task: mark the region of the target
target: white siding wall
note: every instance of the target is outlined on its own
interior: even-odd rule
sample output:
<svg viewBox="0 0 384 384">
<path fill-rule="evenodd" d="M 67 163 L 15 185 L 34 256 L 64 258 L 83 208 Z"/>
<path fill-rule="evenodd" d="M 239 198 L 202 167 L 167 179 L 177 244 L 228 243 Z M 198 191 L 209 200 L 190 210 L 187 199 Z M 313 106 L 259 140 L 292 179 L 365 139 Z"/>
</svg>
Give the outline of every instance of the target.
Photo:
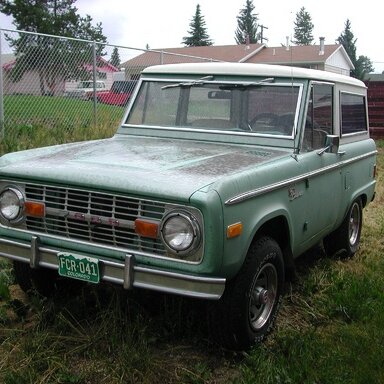
<svg viewBox="0 0 384 384">
<path fill-rule="evenodd" d="M 350 74 L 350 70 L 351 70 L 348 62 L 344 55 L 342 54 L 340 50 L 339 50 L 329 57 L 325 64 L 325 70 L 331 72 L 349 76 Z"/>
</svg>

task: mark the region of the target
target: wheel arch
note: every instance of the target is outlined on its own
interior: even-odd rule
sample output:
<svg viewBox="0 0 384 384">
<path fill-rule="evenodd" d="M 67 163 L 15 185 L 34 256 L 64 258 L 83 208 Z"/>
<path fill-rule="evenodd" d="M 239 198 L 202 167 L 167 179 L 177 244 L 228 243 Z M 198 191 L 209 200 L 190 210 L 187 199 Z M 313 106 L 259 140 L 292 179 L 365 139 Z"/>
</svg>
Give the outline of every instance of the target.
<svg viewBox="0 0 384 384">
<path fill-rule="evenodd" d="M 357 197 L 361 199 L 362 206 L 363 208 L 367 205 L 368 199 L 367 195 L 366 194 L 362 194 L 359 196 Z"/>
<path fill-rule="evenodd" d="M 294 261 L 292 252 L 291 241 L 291 233 L 289 223 L 287 217 L 281 214 L 280 215 L 270 218 L 263 223 L 256 231 L 251 242 L 250 246 L 258 239 L 264 236 L 273 238 L 278 244 L 282 250 L 285 272 L 288 277 L 292 276 L 294 272 Z"/>
<path fill-rule="evenodd" d="M 362 203 L 363 208 L 373 200 L 376 182 L 375 181 L 365 185 L 358 189 L 354 191 L 354 192 L 350 197 L 349 206 L 351 206 L 356 199 L 360 198 Z"/>
</svg>

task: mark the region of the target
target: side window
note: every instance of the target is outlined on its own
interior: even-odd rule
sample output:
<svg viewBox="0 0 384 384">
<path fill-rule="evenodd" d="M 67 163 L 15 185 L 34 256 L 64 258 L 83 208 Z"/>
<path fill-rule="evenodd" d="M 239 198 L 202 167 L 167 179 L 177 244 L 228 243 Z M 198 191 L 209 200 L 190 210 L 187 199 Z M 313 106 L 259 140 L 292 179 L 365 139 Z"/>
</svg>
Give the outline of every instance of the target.
<svg viewBox="0 0 384 384">
<path fill-rule="evenodd" d="M 367 131 L 366 107 L 365 96 L 345 93 L 340 93 L 341 123 L 341 134 L 343 135 L 350 134 Z"/>
<path fill-rule="evenodd" d="M 327 84 L 314 83 L 312 86 L 310 96 L 307 113 L 302 147 L 304 151 L 309 151 L 322 148 L 324 146 L 326 137 L 328 134 L 332 134 L 333 128 L 333 85 Z"/>
</svg>

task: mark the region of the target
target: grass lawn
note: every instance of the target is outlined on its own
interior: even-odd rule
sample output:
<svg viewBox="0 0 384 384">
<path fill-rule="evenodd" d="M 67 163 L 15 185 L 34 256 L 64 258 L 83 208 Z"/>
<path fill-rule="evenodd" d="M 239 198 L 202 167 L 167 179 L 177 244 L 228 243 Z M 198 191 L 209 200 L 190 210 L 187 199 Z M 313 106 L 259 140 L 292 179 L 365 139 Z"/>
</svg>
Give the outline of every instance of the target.
<svg viewBox="0 0 384 384">
<path fill-rule="evenodd" d="M 4 98 L 4 108 L 5 124 L 13 125 L 34 124 L 44 124 L 48 125 L 56 121 L 60 121 L 72 122 L 73 126 L 77 126 L 94 122 L 94 102 L 72 98 L 43 96 L 19 95 L 6 95 Z M 113 106 L 97 103 L 96 106 L 98 115 L 100 115 L 100 119 L 105 118 L 106 115 L 113 116 L 117 116 L 121 119 L 124 111 L 124 107 Z"/>
<path fill-rule="evenodd" d="M 70 98 L 42 96 L 30 96 L 26 95 L 14 96 L 4 96 L 4 137 L 0 144 L 0 154 L 29 148 L 63 143 L 112 136 L 115 132 L 123 116 L 124 107 L 106 105 L 98 103 L 96 107 L 96 116 L 94 112 L 94 105 L 92 101 L 86 101 Z"/>
</svg>

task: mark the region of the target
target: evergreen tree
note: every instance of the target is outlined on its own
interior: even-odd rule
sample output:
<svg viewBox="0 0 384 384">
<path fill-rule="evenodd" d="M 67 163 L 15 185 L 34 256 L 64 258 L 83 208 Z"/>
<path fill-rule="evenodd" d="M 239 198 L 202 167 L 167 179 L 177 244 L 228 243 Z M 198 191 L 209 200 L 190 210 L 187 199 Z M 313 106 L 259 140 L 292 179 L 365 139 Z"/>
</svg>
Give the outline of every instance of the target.
<svg viewBox="0 0 384 384">
<path fill-rule="evenodd" d="M 114 67 L 119 68 L 121 63 L 119 52 L 117 47 L 114 47 L 114 48 L 111 55 L 110 64 L 112 64 Z"/>
<path fill-rule="evenodd" d="M 189 46 L 209 46 L 213 44 L 212 40 L 209 37 L 206 30 L 204 18 L 201 14 L 200 6 L 201 5 L 197 4 L 195 14 L 192 19 L 190 23 L 190 30 L 188 31 L 189 35 L 183 38 L 182 44 Z"/>
<path fill-rule="evenodd" d="M 372 61 L 366 56 L 360 55 L 354 65 L 355 66 L 355 70 L 353 72 L 353 76 L 361 80 L 364 80 L 366 74 L 369 73 L 374 72 L 374 69 Z"/>
<path fill-rule="evenodd" d="M 312 45 L 314 38 L 312 33 L 314 26 L 310 15 L 303 6 L 296 15 L 296 19 L 294 23 L 295 27 L 294 28 L 294 43 L 298 45 Z"/>
<path fill-rule="evenodd" d="M 354 35 L 351 29 L 351 24 L 349 19 L 346 19 L 344 30 L 337 39 L 340 44 L 342 44 L 353 64 L 355 69 L 351 71 L 351 76 L 359 79 L 363 80 L 366 73 L 373 72 L 374 70 L 371 60 L 366 56 L 362 56 L 362 55 L 357 58 L 356 51 L 356 43 L 357 39 L 354 38 Z"/>
<path fill-rule="evenodd" d="M 237 44 L 256 43 L 259 41 L 260 36 L 258 32 L 258 14 L 253 13 L 254 9 L 253 0 L 246 0 L 245 6 L 241 9 L 237 18 L 237 22 L 238 26 L 235 32 L 235 40 Z"/>
<path fill-rule="evenodd" d="M 11 74 L 14 81 L 19 81 L 25 72 L 33 70 L 38 72 L 39 77 L 41 94 L 53 94 L 59 82 L 69 78 L 83 78 L 90 75 L 84 70 L 84 65 L 92 62 L 93 54 L 93 44 L 71 40 L 54 38 L 33 34 L 25 34 L 21 33 L 18 38 L 6 37 L 16 56 L 16 63 Z M 101 22 L 94 27 L 92 23 L 92 18 L 88 15 L 82 17 L 77 14 L 77 8 L 73 6 L 76 0 L 0 0 L 0 12 L 13 17 L 13 25 L 19 30 L 101 42 L 106 42 L 106 38 L 102 32 Z M 96 54 L 100 56 L 103 49 L 103 45 L 98 45 Z"/>
<path fill-rule="evenodd" d="M 356 56 L 356 43 L 357 39 L 354 38 L 354 34 L 351 30 L 351 24 L 349 19 L 347 19 L 345 23 L 345 27 L 344 30 L 337 39 L 338 43 L 342 44 L 352 62 L 354 63 L 357 61 Z"/>
</svg>

